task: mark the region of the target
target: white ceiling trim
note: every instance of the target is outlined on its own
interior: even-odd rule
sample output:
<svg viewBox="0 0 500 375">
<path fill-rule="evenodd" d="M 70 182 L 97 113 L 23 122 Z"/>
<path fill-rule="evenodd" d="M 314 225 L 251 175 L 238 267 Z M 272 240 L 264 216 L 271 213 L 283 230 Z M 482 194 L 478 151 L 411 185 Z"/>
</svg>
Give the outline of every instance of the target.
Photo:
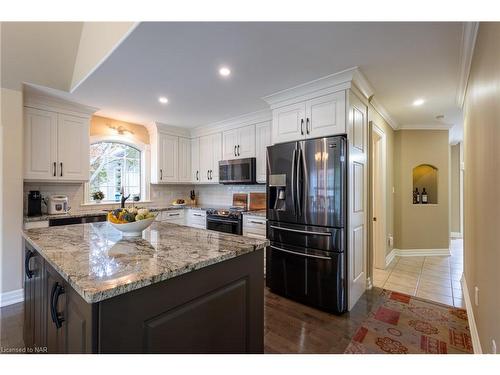
<svg viewBox="0 0 500 375">
<path fill-rule="evenodd" d="M 262 97 L 271 107 L 273 109 L 286 105 L 291 104 L 295 101 L 299 101 L 306 100 L 315 96 L 326 94 L 331 91 L 335 91 L 348 88 L 353 84 L 357 87 L 367 99 L 373 94 L 373 89 L 366 78 L 361 72 L 357 66 L 302 84 Z"/>
<path fill-rule="evenodd" d="M 444 124 L 438 124 L 440 125 L 432 124 L 410 124 L 406 125 L 400 125 L 397 130 L 447 130 L 451 129 L 454 125 Z"/>
<path fill-rule="evenodd" d="M 375 97 L 373 97 L 370 101 L 370 103 L 373 107 L 380 115 L 391 127 L 394 131 L 399 129 L 399 125 L 398 123 L 381 104 L 377 101 Z"/>
<path fill-rule="evenodd" d="M 479 22 L 464 22 L 462 34 L 462 38 L 460 56 L 459 71 L 457 95 L 457 105 L 461 108 L 463 107 L 471 66 L 473 54 L 479 26 Z"/>
</svg>

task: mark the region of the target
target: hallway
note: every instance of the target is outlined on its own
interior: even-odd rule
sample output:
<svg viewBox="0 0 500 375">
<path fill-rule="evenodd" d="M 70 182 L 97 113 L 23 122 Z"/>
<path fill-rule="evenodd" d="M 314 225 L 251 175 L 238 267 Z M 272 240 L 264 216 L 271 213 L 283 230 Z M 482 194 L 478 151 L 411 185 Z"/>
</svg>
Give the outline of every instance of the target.
<svg viewBox="0 0 500 375">
<path fill-rule="evenodd" d="M 374 286 L 423 298 L 433 301 L 461 308 L 465 308 L 460 280 L 463 272 L 463 239 L 451 239 L 450 244 L 451 256 L 404 257 L 396 256 L 389 266 L 384 270 L 378 269 L 374 269 L 374 278 L 373 282 Z"/>
</svg>

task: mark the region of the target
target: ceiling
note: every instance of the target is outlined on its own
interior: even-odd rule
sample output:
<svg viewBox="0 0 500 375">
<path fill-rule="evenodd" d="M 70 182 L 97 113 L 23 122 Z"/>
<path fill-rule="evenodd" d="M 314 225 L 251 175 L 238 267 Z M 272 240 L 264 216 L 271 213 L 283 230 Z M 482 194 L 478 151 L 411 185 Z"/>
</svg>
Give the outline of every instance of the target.
<svg viewBox="0 0 500 375">
<path fill-rule="evenodd" d="M 400 125 L 443 125 L 434 117 L 445 114 L 444 123 L 453 124 L 461 118 L 456 102 L 462 30 L 461 23 L 267 23 L 141 23 L 121 45 L 71 94 L 75 99 L 85 104 L 101 108 L 100 115 L 143 124 L 157 121 L 180 127 L 196 127 L 269 107 L 261 97 L 358 65 L 375 90 L 375 97 Z M 219 76 L 218 70 L 221 65 L 229 66 L 233 73 L 226 79 Z M 424 98 L 426 102 L 419 108 L 411 104 L 418 98 Z M 170 102 L 165 106 L 158 102 L 158 96 L 167 96 Z"/>
</svg>

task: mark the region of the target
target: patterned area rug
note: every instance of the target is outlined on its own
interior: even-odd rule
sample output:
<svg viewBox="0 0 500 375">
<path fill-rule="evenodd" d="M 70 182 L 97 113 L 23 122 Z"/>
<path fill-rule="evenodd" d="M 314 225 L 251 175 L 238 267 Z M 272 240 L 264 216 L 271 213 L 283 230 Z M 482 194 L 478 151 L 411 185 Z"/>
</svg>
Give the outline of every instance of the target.
<svg viewBox="0 0 500 375">
<path fill-rule="evenodd" d="M 345 352 L 351 354 L 443 354 L 472 354 L 473 350 L 468 323 L 466 310 L 436 303 L 401 293 L 383 290 L 380 304 L 374 308 L 353 337 Z"/>
</svg>

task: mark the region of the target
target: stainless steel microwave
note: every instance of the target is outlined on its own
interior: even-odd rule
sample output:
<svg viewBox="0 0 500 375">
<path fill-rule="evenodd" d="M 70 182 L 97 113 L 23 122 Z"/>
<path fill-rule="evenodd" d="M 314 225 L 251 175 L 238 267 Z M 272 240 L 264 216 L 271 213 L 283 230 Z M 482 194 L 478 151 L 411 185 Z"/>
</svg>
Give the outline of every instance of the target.
<svg viewBox="0 0 500 375">
<path fill-rule="evenodd" d="M 219 183 L 224 184 L 256 184 L 256 158 L 250 158 L 227 160 L 219 161 Z"/>
</svg>

